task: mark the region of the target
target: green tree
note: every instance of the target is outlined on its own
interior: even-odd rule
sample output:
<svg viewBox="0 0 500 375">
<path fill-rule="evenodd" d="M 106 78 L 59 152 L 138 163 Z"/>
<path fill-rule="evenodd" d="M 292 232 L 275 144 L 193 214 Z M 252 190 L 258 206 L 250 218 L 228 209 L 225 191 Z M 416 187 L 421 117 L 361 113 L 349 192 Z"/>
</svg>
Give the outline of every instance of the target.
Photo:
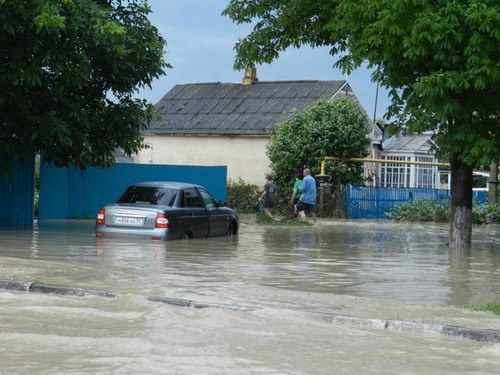
<svg viewBox="0 0 500 375">
<path fill-rule="evenodd" d="M 310 168 L 313 175 L 320 173 L 320 165 L 325 156 L 335 156 L 343 158 L 360 157 L 367 157 L 370 142 L 369 133 L 369 121 L 367 115 L 356 101 L 346 96 L 341 96 L 333 100 L 324 100 L 316 102 L 301 110 L 297 110 L 290 116 L 277 125 L 271 137 L 267 151 L 273 173 L 274 181 L 281 189 L 289 190 L 292 179 L 305 168 Z M 335 180 L 339 180 L 343 183 L 360 183 L 362 179 L 362 166 L 356 163 L 335 164 L 328 170 L 333 173 Z"/>
<path fill-rule="evenodd" d="M 26 158 L 39 151 L 48 160 L 62 167 L 72 163 L 80 167 L 88 165 L 106 166 L 114 163 L 113 150 L 119 146 L 128 154 L 138 151 L 144 145 L 139 131 L 150 123 L 154 116 L 153 105 L 134 97 L 139 88 L 150 85 L 153 79 L 159 77 L 169 65 L 163 59 L 164 41 L 147 17 L 151 10 L 147 2 L 140 0 L 100 0 L 0 0 L 0 153 L 7 157 Z"/>
<path fill-rule="evenodd" d="M 500 87 L 500 3 L 496 0 L 339 0 L 325 1 L 303 0 L 232 0 L 223 13 L 238 23 L 255 23 L 254 31 L 237 43 L 235 66 L 239 68 L 260 63 L 268 63 L 278 57 L 280 52 L 291 46 L 298 47 L 305 44 L 316 46 L 331 46 L 331 55 L 339 57 L 336 64 L 348 73 L 366 61 L 374 71 L 372 78 L 389 89 L 392 102 L 386 117 L 396 116 L 414 131 L 433 130 L 441 153 L 450 159 L 453 195 L 450 228 L 450 245 L 467 246 L 471 244 L 472 170 L 477 165 L 487 166 L 498 158 L 500 147 L 499 105 Z"/>
</svg>

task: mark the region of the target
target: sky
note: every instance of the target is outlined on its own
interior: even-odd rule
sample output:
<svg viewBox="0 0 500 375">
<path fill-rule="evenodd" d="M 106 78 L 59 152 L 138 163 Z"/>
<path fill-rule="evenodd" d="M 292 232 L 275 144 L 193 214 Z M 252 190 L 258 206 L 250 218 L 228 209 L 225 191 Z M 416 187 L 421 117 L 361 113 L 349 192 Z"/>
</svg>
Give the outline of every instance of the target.
<svg viewBox="0 0 500 375">
<path fill-rule="evenodd" d="M 233 67 L 235 54 L 234 47 L 239 38 L 246 36 L 252 29 L 251 25 L 237 25 L 227 17 L 220 15 L 230 0 L 148 0 L 153 12 L 149 17 L 167 43 L 165 50 L 165 60 L 174 67 L 166 70 L 166 74 L 152 83 L 152 87 L 140 91 L 139 96 L 155 104 L 171 89 L 177 84 L 216 82 L 227 83 L 240 83 L 243 76 L 243 71 L 236 71 Z M 311 48 L 306 46 L 298 49 L 290 49 L 281 54 L 279 58 L 270 64 L 257 65 L 257 76 L 260 81 L 307 80 L 340 80 L 347 79 L 357 97 L 366 111 L 370 119 L 382 117 L 390 102 L 386 90 L 380 89 L 375 109 L 377 85 L 371 81 L 370 72 L 364 66 L 346 77 L 340 70 L 333 67 L 335 60 L 329 53 L 329 48 Z"/>
</svg>

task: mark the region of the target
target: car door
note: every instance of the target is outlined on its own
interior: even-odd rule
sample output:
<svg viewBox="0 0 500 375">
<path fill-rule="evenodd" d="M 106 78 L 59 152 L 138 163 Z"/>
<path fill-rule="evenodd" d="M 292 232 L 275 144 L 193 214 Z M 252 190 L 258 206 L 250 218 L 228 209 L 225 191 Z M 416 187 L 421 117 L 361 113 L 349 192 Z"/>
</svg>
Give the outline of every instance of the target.
<svg viewBox="0 0 500 375">
<path fill-rule="evenodd" d="M 225 235 L 227 232 L 231 221 L 231 217 L 220 208 L 218 206 L 217 201 L 213 197 L 205 188 L 199 187 L 198 189 L 206 208 L 208 212 L 209 224 L 209 237 Z"/>
<path fill-rule="evenodd" d="M 186 223 L 186 227 L 191 231 L 193 237 L 207 237 L 209 233 L 209 219 L 207 210 L 204 205 L 203 200 L 196 188 L 184 188 L 184 206 L 186 214 L 184 221 Z"/>
</svg>

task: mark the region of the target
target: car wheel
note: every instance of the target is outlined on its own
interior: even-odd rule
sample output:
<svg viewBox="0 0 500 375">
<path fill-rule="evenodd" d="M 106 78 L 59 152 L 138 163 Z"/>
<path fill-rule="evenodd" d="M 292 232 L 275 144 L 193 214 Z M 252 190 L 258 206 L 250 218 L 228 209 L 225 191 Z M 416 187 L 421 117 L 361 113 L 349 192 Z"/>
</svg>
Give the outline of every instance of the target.
<svg viewBox="0 0 500 375">
<path fill-rule="evenodd" d="M 188 232 L 184 234 L 182 238 L 183 239 L 185 240 L 190 239 L 192 238 L 192 234 L 189 232 Z"/>
</svg>

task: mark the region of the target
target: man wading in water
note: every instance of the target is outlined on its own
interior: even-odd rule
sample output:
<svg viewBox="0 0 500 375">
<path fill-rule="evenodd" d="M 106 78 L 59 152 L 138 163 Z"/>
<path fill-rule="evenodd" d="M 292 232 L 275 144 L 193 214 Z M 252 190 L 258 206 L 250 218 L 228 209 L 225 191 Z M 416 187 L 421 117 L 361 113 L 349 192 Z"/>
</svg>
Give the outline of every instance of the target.
<svg viewBox="0 0 500 375">
<path fill-rule="evenodd" d="M 311 217 L 316 222 L 315 208 L 317 196 L 316 195 L 316 183 L 315 179 L 311 175 L 311 170 L 307 168 L 303 170 L 303 179 L 299 189 L 303 192 L 296 206 L 299 214 L 299 218 Z"/>
</svg>

